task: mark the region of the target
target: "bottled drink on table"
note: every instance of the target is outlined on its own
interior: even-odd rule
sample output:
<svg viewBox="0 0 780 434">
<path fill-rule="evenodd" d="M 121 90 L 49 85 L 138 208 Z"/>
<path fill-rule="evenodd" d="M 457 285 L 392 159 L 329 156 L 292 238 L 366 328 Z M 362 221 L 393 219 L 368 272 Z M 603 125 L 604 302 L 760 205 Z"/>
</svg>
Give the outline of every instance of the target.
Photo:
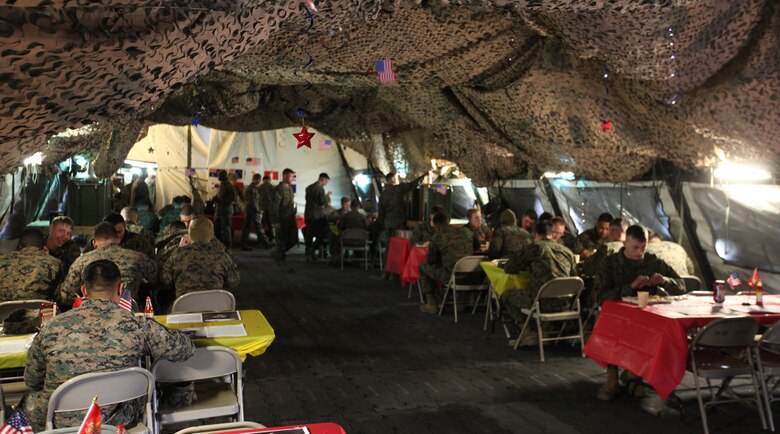
<svg viewBox="0 0 780 434">
<path fill-rule="evenodd" d="M 762 305 L 763 303 L 763 292 L 764 294 L 763 288 L 763 284 L 761 280 L 760 279 L 757 283 L 755 292 L 756 302 L 757 305 Z"/>
<path fill-rule="evenodd" d="M 144 317 L 150 319 L 154 317 L 154 312 L 152 303 L 151 299 L 148 295 L 146 298 L 144 310 Z"/>
<path fill-rule="evenodd" d="M 716 304 L 722 304 L 725 300 L 726 285 L 725 281 L 721 280 L 716 280 L 713 284 L 713 299 Z"/>
</svg>

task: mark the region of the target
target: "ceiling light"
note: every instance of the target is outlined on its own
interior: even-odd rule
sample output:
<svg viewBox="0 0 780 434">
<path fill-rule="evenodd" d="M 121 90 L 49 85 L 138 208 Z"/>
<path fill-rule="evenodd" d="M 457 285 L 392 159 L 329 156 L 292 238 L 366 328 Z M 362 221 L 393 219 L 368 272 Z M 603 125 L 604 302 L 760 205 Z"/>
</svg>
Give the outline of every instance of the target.
<svg viewBox="0 0 780 434">
<path fill-rule="evenodd" d="M 742 162 L 722 161 L 714 171 L 714 175 L 722 180 L 744 182 L 769 180 L 773 177 L 770 172 L 761 166 L 747 162 Z"/>
<path fill-rule="evenodd" d="M 36 153 L 24 159 L 23 162 L 24 166 L 35 165 L 40 165 L 42 164 L 43 156 L 42 152 L 36 152 Z"/>
</svg>

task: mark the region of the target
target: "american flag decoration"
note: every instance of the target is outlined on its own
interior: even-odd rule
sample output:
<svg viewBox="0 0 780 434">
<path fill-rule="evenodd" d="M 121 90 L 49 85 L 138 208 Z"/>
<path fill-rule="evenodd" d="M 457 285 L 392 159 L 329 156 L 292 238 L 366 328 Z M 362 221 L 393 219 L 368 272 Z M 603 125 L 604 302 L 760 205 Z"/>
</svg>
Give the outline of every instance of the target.
<svg viewBox="0 0 780 434">
<path fill-rule="evenodd" d="M 393 69 L 393 62 L 389 59 L 383 59 L 381 60 L 377 60 L 375 64 L 375 71 L 377 72 L 379 81 L 382 84 L 392 84 L 396 83 L 396 75 Z"/>
<path fill-rule="evenodd" d="M 332 146 L 332 142 L 330 139 L 326 139 L 322 141 L 321 141 L 319 145 L 318 149 L 324 151 L 331 150 Z"/>
<path fill-rule="evenodd" d="M 132 312 L 132 296 L 131 291 L 127 288 L 125 288 L 120 299 L 118 303 L 121 308 L 129 312 Z"/>
<path fill-rule="evenodd" d="M 435 191 L 439 194 L 445 196 L 446 196 L 447 190 L 447 185 L 443 184 L 437 184 L 435 188 Z"/>
<path fill-rule="evenodd" d="M 736 271 L 731 273 L 727 279 L 727 282 L 730 286 L 733 289 L 741 285 L 741 280 L 739 277 L 738 273 Z"/>
<path fill-rule="evenodd" d="M 18 407 L 0 428 L 0 434 L 33 434 L 33 430 L 31 426 L 31 423 L 21 407 Z"/>
</svg>

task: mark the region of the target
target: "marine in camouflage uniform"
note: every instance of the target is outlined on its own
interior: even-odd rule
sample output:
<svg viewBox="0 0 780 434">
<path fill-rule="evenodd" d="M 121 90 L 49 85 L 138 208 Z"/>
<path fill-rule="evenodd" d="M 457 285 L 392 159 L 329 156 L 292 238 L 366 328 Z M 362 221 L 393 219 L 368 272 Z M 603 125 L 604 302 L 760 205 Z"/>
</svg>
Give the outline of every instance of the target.
<svg viewBox="0 0 780 434">
<path fill-rule="evenodd" d="M 133 223 L 126 223 L 126 231 L 139 235 L 144 238 L 150 242 L 150 246 L 153 250 L 153 245 L 151 245 L 155 238 L 153 233 L 142 225 Z"/>
<path fill-rule="evenodd" d="M 517 225 L 516 216 L 512 210 L 507 209 L 502 212 L 500 217 L 501 227 L 495 230 L 492 237 L 487 254 L 490 259 L 508 258 L 523 247 L 529 244 L 533 241 L 531 237 L 526 230 Z"/>
<path fill-rule="evenodd" d="M 153 246 L 148 238 L 139 234 L 127 230 L 127 225 L 123 217 L 117 213 L 111 213 L 104 218 L 104 222 L 109 222 L 114 226 L 120 241 L 119 242 L 120 247 L 142 253 L 150 258 L 154 258 L 155 251 Z M 90 242 L 85 250 L 87 252 L 94 250 L 94 245 Z"/>
<path fill-rule="evenodd" d="M 232 183 L 228 181 L 227 172 L 222 169 L 219 173 L 220 186 L 215 198 L 216 206 L 216 221 L 218 238 L 229 248 L 232 246 L 232 224 L 233 204 L 236 200 L 239 194 L 238 190 Z"/>
<path fill-rule="evenodd" d="M 289 272 L 294 271 L 285 263 L 286 252 L 298 243 L 298 230 L 296 222 L 296 212 L 293 192 L 290 183 L 295 176 L 294 170 L 286 169 L 283 175 L 283 181 L 275 188 L 270 209 L 270 220 L 275 229 L 276 247 L 272 255 L 279 265 Z"/>
<path fill-rule="evenodd" d="M 594 277 L 598 272 L 601 267 L 601 264 L 605 258 L 619 252 L 623 245 L 623 241 L 609 241 L 599 246 L 595 253 L 587 257 L 584 261 L 582 267 L 582 272 L 584 276 L 590 277 Z"/>
<path fill-rule="evenodd" d="M 432 238 L 435 233 L 435 227 L 431 225 L 429 221 L 420 222 L 414 227 L 410 241 L 412 246 L 417 245 L 421 245 L 430 242 Z"/>
<path fill-rule="evenodd" d="M 436 234 L 432 237 L 426 262 L 419 266 L 420 276 L 419 283 L 427 303 L 421 307 L 421 311 L 428 313 L 435 313 L 438 309 L 438 303 L 434 294 L 434 290 L 437 281 L 447 282 L 456 263 L 462 258 L 473 254 L 473 239 L 469 231 L 462 228 L 454 228 L 448 225 L 446 215 L 438 214 L 433 218 L 436 226 Z"/>
<path fill-rule="evenodd" d="M 525 320 L 525 316 L 520 310 L 524 308 L 530 309 L 541 287 L 552 278 L 576 276 L 576 265 L 573 254 L 569 249 L 550 238 L 552 231 L 552 224 L 548 221 L 541 221 L 536 224 L 536 239 L 531 243 L 513 255 L 505 265 L 504 272 L 511 274 L 516 274 L 522 271 L 530 271 L 531 277 L 529 285 L 526 289 L 508 290 L 502 296 L 502 303 L 516 322 L 521 323 Z M 542 311 L 554 311 L 567 308 L 572 300 L 548 299 L 541 306 Z"/>
<path fill-rule="evenodd" d="M 64 267 L 67 271 L 72 265 L 81 255 L 81 248 L 74 240 L 69 240 L 59 248 L 53 249 L 49 249 L 49 255 L 62 261 Z"/>
<path fill-rule="evenodd" d="M 685 250 L 682 246 L 674 242 L 661 240 L 657 238 L 651 238 L 646 248 L 647 253 L 653 254 L 668 264 L 679 276 L 688 275 L 693 275 L 695 270 L 693 262 Z"/>
<path fill-rule="evenodd" d="M 264 176 L 262 182 L 258 187 L 259 203 L 259 208 L 262 212 L 261 223 L 264 234 L 265 232 L 265 237 L 269 247 L 270 247 L 274 239 L 273 227 L 270 221 L 270 210 L 274 189 L 269 176 Z"/>
<path fill-rule="evenodd" d="M 623 247 L 619 252 L 604 259 L 597 274 L 594 287 L 596 302 L 600 305 L 607 299 L 619 299 L 625 296 L 636 296 L 637 290 L 631 287 L 632 283 L 639 276 L 650 276 L 657 273 L 665 277 L 665 282 L 660 286 L 670 294 L 680 294 L 685 292 L 684 282 L 670 265 L 652 253 L 645 253 L 641 260 L 632 260 L 625 256 Z M 654 295 L 658 294 L 658 286 L 646 286 L 638 290 L 647 291 Z"/>
<path fill-rule="evenodd" d="M 24 401 L 24 409 L 36 432 L 43 431 L 49 399 L 54 390 L 64 382 L 81 374 L 111 371 L 138 366 L 140 361 L 148 354 L 153 360 L 162 359 L 174 361 L 187 360 L 195 350 L 189 338 L 179 332 L 170 330 L 155 321 L 135 317 L 110 300 L 100 299 L 86 299 L 80 307 L 53 318 L 45 324 L 34 340 L 27 354 L 27 361 L 24 378 L 28 391 Z M 142 413 L 143 407 L 137 400 L 117 405 L 101 405 L 103 424 L 133 426 Z M 84 412 L 58 413 L 55 418 L 55 427 L 68 427 L 79 426 L 84 417 Z"/>
<path fill-rule="evenodd" d="M 86 253 L 77 259 L 73 264 L 59 289 L 59 301 L 65 309 L 71 306 L 77 295 L 81 295 L 80 287 L 83 283 L 82 276 L 83 271 L 88 264 L 95 261 L 105 259 L 115 263 L 121 271 L 122 281 L 132 293 L 133 297 L 140 306 L 144 305 L 144 300 L 139 300 L 139 291 L 141 284 L 145 281 L 152 284 L 157 283 L 157 268 L 153 260 L 139 252 L 119 247 L 114 226 L 107 222 L 102 222 L 95 227 L 93 239 L 98 246 L 92 251 Z M 108 228 L 114 232 L 114 239 L 109 239 Z"/>
<path fill-rule="evenodd" d="M 64 276 L 64 265 L 61 261 L 49 255 L 43 250 L 44 238 L 43 234 L 35 229 L 26 229 L 20 237 L 19 244 L 16 251 L 0 254 L 0 302 L 37 299 L 54 300 L 57 288 Z"/>
<path fill-rule="evenodd" d="M 74 223 L 68 216 L 58 216 L 51 220 L 49 228 L 49 233 L 45 245 L 50 255 L 62 261 L 66 271 L 68 270 L 73 263 L 81 254 L 81 249 L 77 243 L 71 239 Z"/>
<path fill-rule="evenodd" d="M 262 240 L 262 235 L 261 224 L 259 220 L 260 202 L 259 186 L 260 178 L 260 174 L 254 174 L 252 178 L 252 182 L 246 187 L 244 192 L 245 208 L 245 218 L 241 241 L 243 249 L 250 249 L 248 242 L 249 235 L 254 227 L 257 227 L 258 240 Z"/>
<path fill-rule="evenodd" d="M 595 252 L 599 246 L 609 241 L 610 227 L 613 217 L 608 213 L 602 213 L 598 218 L 594 227 L 583 232 L 576 238 L 576 243 L 574 253 L 586 256 Z"/>
<path fill-rule="evenodd" d="M 386 178 L 389 183 L 381 194 L 379 198 L 378 220 L 389 237 L 393 236 L 394 230 L 406 228 L 406 207 L 404 197 L 407 193 L 415 190 L 422 177 L 416 179 L 407 183 L 399 183 L 397 173 L 389 173 Z"/>
<path fill-rule="evenodd" d="M 327 235 L 328 229 L 327 217 L 325 208 L 329 203 L 329 197 L 325 192 L 324 187 L 329 180 L 329 176 L 325 173 L 320 173 L 318 180 L 306 187 L 305 192 L 305 208 L 304 215 L 306 226 L 304 233 L 307 259 L 314 259 L 314 251 L 321 249 Z"/>
</svg>

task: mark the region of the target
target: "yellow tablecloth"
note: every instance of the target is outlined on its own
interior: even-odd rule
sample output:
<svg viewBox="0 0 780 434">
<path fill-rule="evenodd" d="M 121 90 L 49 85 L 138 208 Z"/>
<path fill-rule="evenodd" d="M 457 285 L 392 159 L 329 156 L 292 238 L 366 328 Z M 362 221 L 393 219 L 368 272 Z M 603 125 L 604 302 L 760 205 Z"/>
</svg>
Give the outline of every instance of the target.
<svg viewBox="0 0 780 434">
<path fill-rule="evenodd" d="M 503 269 L 499 268 L 496 262 L 490 261 L 485 261 L 480 263 L 481 267 L 485 272 L 496 294 L 500 297 L 506 290 L 522 289 L 526 289 L 530 282 L 530 272 L 524 272 L 517 274 L 507 274 Z"/>
<path fill-rule="evenodd" d="M 174 324 L 170 325 L 166 322 L 167 315 L 156 315 L 154 319 L 172 329 L 222 325 L 234 325 L 243 324 L 247 332 L 247 336 L 237 337 L 203 338 L 192 339 L 196 346 L 202 347 L 212 345 L 220 345 L 231 348 L 237 352 L 244 361 L 247 355 L 257 356 L 262 355 L 271 344 L 275 338 L 274 330 L 259 310 L 240 310 L 241 321 L 223 321 L 207 323 Z M 15 353 L 11 354 L 0 354 L 0 369 L 24 368 L 26 364 L 26 353 Z M 22 340 L 27 339 L 29 335 L 0 337 L 0 340 Z"/>
<path fill-rule="evenodd" d="M 244 324 L 248 336 L 236 337 L 200 338 L 192 339 L 196 346 L 220 345 L 231 348 L 237 352 L 243 360 L 249 355 L 256 356 L 262 355 L 271 344 L 275 338 L 275 334 L 273 329 L 259 310 L 240 310 L 241 317 L 241 321 L 224 321 L 205 323 L 174 324 L 170 325 L 166 322 L 167 316 L 161 315 L 154 319 L 172 329 L 187 328 L 222 325 L 233 325 Z"/>
</svg>

